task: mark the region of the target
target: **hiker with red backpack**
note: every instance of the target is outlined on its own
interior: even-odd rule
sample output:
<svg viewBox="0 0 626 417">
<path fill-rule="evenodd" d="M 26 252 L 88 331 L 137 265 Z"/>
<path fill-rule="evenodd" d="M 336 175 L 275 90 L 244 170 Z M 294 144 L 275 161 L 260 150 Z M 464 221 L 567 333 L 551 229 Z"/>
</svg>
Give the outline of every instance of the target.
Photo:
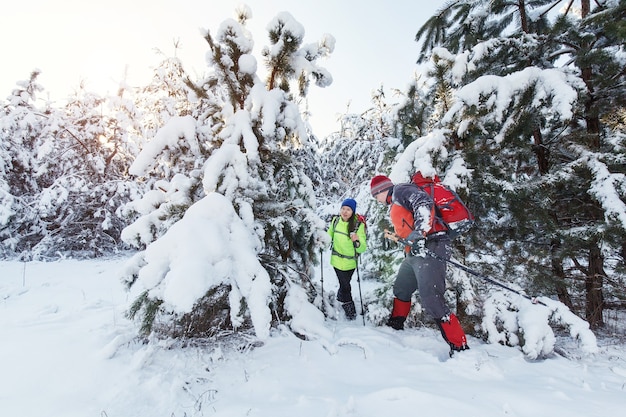
<svg viewBox="0 0 626 417">
<path fill-rule="evenodd" d="M 366 240 L 365 224 L 362 218 L 356 214 L 356 200 L 348 198 L 341 203 L 340 211 L 338 216 L 334 216 L 327 231 L 332 241 L 330 262 L 336 273 L 339 283 L 339 288 L 337 292 L 336 298 L 341 304 L 346 316 L 350 320 L 356 319 L 356 310 L 351 291 L 351 278 L 357 266 L 358 261 L 357 257 L 367 249 Z"/>
<path fill-rule="evenodd" d="M 430 194 L 413 182 L 404 184 L 394 184 L 387 176 L 377 175 L 371 179 L 371 195 L 379 202 L 389 206 L 391 221 L 397 235 L 410 245 L 405 246 L 405 258 L 399 268 L 393 288 L 394 299 L 392 311 L 387 325 L 397 330 L 402 330 L 406 319 L 410 311 L 412 294 L 418 289 L 421 303 L 427 314 L 434 318 L 444 339 L 450 345 L 451 352 L 469 349 L 464 332 L 456 316 L 446 305 L 444 295 L 445 291 L 446 259 L 449 258 L 450 237 L 440 214 L 440 211 Z"/>
</svg>

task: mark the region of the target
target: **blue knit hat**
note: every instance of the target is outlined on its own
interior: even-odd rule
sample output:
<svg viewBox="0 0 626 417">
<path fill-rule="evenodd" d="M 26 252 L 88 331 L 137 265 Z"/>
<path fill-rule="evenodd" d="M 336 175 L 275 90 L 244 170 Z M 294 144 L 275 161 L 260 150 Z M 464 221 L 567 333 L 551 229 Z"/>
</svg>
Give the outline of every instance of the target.
<svg viewBox="0 0 626 417">
<path fill-rule="evenodd" d="M 342 202 L 341 207 L 346 206 L 351 208 L 354 214 L 355 212 L 356 214 L 356 208 L 357 204 L 355 200 L 353 199 L 347 198 L 349 199 L 346 199 Z"/>
</svg>

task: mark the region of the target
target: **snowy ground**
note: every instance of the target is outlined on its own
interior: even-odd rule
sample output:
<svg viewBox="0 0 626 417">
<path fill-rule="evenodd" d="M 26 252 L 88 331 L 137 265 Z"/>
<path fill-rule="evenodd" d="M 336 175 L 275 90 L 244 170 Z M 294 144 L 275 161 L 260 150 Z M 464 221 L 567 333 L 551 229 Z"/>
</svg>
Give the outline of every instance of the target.
<svg viewBox="0 0 626 417">
<path fill-rule="evenodd" d="M 479 417 L 500 416 L 599 416 L 621 416 L 626 406 L 626 347 L 601 341 L 600 353 L 591 356 L 577 355 L 574 349 L 568 359 L 557 354 L 545 360 L 527 361 L 518 349 L 487 344 L 470 337 L 471 350 L 448 359 L 446 347 L 433 329 L 411 329 L 399 332 L 383 327 L 363 326 L 360 316 L 356 322 L 328 321 L 333 338 L 322 341 L 302 341 L 286 331 L 276 331 L 263 345 L 232 351 L 227 345 L 179 348 L 165 342 L 139 343 L 133 338 L 137 328 L 123 316 L 129 300 L 116 275 L 124 259 L 43 263 L 0 262 L 0 416 L 39 417 L 197 416 L 330 417 L 350 416 L 367 417 L 422 415 Z M 332 284 L 329 271 L 326 281 Z"/>
</svg>

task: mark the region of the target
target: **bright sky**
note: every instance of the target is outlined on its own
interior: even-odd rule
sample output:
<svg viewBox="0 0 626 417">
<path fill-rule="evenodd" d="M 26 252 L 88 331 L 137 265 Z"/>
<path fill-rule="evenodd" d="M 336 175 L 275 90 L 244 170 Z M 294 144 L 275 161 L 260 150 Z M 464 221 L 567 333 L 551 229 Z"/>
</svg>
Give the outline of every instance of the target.
<svg viewBox="0 0 626 417">
<path fill-rule="evenodd" d="M 41 70 L 40 82 L 53 99 L 64 99 L 84 80 L 89 89 L 101 93 L 114 92 L 125 71 L 131 83 L 143 84 L 160 58 L 155 52 L 157 48 L 170 57 L 174 52 L 174 41 L 178 40 L 182 49 L 176 53 L 189 71 L 201 74 L 206 68 L 204 57 L 208 47 L 200 34 L 200 28 L 209 29 L 213 34 L 224 19 L 231 18 L 237 5 L 244 3 L 249 5 L 254 15 L 247 25 L 254 35 L 256 57 L 260 60 L 259 48 L 267 44 L 266 24 L 279 12 L 288 10 L 305 28 L 305 43 L 317 42 L 325 32 L 336 37 L 336 50 L 323 65 L 333 74 L 334 83 L 325 89 L 311 88 L 309 99 L 315 133 L 322 136 L 337 130 L 336 118 L 350 105 L 350 111 L 359 112 L 369 107 L 371 92 L 382 84 L 387 92 L 392 88 L 404 89 L 417 67 L 418 44 L 414 40 L 416 31 L 445 1 L 396 0 L 392 2 L 369 0 L 246 0 L 154 0 L 146 1 L 110 0 L 103 2 L 31 0 L 27 2 L 11 2 L 0 7 L 0 38 L 2 42 L 2 64 L 0 68 L 0 96 L 7 97 L 17 81 L 26 79 L 35 67 Z"/>
</svg>

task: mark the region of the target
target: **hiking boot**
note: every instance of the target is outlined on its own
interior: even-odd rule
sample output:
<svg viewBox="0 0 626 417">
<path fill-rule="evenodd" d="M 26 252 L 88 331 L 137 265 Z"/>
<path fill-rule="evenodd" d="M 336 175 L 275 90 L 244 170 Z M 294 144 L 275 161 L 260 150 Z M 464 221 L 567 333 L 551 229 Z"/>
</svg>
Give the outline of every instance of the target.
<svg viewBox="0 0 626 417">
<path fill-rule="evenodd" d="M 396 317 L 390 317 L 387 322 L 387 326 L 391 327 L 396 330 L 403 330 L 404 328 L 404 323 L 406 319 L 406 317 L 398 316 L 394 316 Z"/>
<path fill-rule="evenodd" d="M 353 301 L 349 301 L 351 302 L 342 303 L 342 307 L 348 320 L 355 320 L 356 318 L 356 310 L 355 305 Z"/>
<path fill-rule="evenodd" d="M 388 320 L 386 324 L 396 330 L 404 330 L 404 323 L 410 311 L 411 307 L 411 301 L 403 301 L 397 298 L 393 298 L 393 306 L 391 316 Z"/>
<path fill-rule="evenodd" d="M 457 316 L 453 313 L 451 313 L 441 319 L 438 323 L 441 333 L 444 339 L 449 345 L 451 347 L 451 351 L 461 351 L 469 349 L 467 343 L 466 336 L 459 322 Z"/>
</svg>

